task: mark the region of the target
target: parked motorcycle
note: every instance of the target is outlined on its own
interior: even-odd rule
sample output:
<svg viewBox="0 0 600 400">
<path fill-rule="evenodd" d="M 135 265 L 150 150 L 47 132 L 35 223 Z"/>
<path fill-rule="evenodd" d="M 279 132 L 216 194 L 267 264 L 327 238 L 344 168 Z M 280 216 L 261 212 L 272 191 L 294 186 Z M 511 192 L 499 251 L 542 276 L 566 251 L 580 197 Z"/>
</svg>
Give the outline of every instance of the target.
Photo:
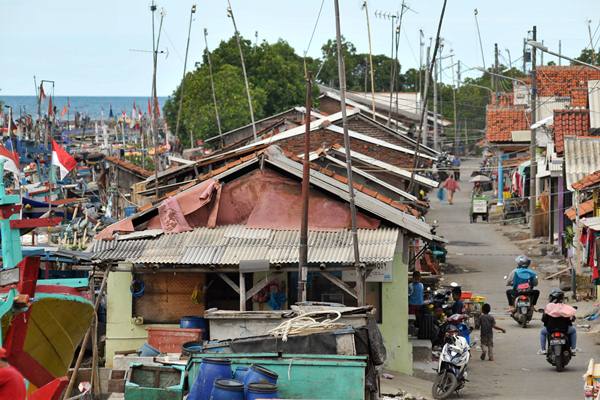
<svg viewBox="0 0 600 400">
<path fill-rule="evenodd" d="M 568 335 L 563 332 L 557 331 L 547 335 L 547 347 L 546 358 L 549 363 L 555 367 L 557 372 L 562 372 L 566 366 L 570 361 L 573 354 L 572 353 L 570 341 Z"/>
<path fill-rule="evenodd" d="M 512 314 L 512 318 L 524 328 L 528 325 L 532 318 L 534 310 L 532 299 L 532 295 L 529 283 L 522 283 L 517 286 L 517 294 L 514 301 L 514 310 Z"/>
<path fill-rule="evenodd" d="M 439 358 L 437 370 L 437 374 L 432 387 L 432 396 L 436 399 L 445 399 L 462 389 L 467 381 L 467 366 L 470 359 L 470 347 L 466 339 L 459 334 L 458 329 L 454 326 L 450 326 L 447 331 L 445 339 L 445 343 Z"/>
</svg>

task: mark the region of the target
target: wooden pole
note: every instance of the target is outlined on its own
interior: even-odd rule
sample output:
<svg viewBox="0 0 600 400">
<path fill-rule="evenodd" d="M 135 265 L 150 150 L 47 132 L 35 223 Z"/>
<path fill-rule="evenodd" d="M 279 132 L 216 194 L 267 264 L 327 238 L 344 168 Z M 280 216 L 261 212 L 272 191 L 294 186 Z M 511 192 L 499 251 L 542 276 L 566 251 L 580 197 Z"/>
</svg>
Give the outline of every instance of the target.
<svg viewBox="0 0 600 400">
<path fill-rule="evenodd" d="M 372 55 L 372 46 L 371 35 L 370 22 L 368 8 L 368 2 L 369 1 L 365 0 L 363 4 L 365 10 L 367 25 L 368 34 L 369 50 L 370 79 L 371 81 L 371 93 L 372 97 L 371 102 L 373 118 L 374 119 L 376 118 L 375 99 L 375 94 L 374 73 Z"/>
<path fill-rule="evenodd" d="M 81 343 L 79 353 L 68 385 L 64 392 L 63 399 L 66 399 L 70 397 L 72 391 L 76 381 L 78 372 L 79 370 L 85 354 L 85 349 L 90 338 L 92 333 L 92 328 L 95 323 L 92 322 L 85 335 Z M 107 268 L 104 273 L 103 279 L 101 285 L 98 296 L 95 300 L 94 307 L 94 319 L 98 309 L 107 284 L 107 280 L 110 270 L 111 269 Z"/>
<path fill-rule="evenodd" d="M 306 280 L 308 265 L 308 221 L 309 199 L 310 171 L 310 135 L 311 115 L 312 95 L 311 74 L 307 71 L 306 82 L 305 121 L 304 155 L 302 185 L 302 213 L 300 237 L 299 255 L 298 300 L 304 302 L 307 300 L 306 287 Z"/>
<path fill-rule="evenodd" d="M 359 248 L 357 230 L 355 198 L 354 194 L 351 153 L 351 149 L 347 123 L 346 104 L 345 100 L 346 94 L 346 83 L 345 68 L 342 51 L 339 5 L 338 0 L 334 0 L 335 10 L 337 51 L 338 67 L 338 72 L 340 88 L 340 98 L 343 126 L 344 144 L 345 150 L 349 197 L 351 218 L 351 229 L 353 242 L 354 264 L 357 273 L 356 290 L 358 297 L 357 302 L 359 306 L 364 305 L 365 299 L 365 282 L 366 276 L 360 262 Z"/>
<path fill-rule="evenodd" d="M 212 64 L 208 45 L 207 38 L 208 33 L 206 28 L 204 28 L 204 35 L 206 51 L 207 58 L 209 70 L 209 74 L 211 85 L 212 96 L 215 113 L 216 121 L 220 139 L 221 147 L 224 147 L 224 140 L 222 136 L 222 131 L 218 109 L 216 95 L 215 87 L 213 77 Z"/>
</svg>

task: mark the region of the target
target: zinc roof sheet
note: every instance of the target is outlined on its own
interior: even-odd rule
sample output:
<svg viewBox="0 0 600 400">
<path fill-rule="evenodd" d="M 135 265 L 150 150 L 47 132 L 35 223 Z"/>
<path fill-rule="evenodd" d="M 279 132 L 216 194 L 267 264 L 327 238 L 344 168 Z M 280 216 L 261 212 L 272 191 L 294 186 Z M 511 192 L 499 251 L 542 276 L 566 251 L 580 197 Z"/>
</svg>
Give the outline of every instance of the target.
<svg viewBox="0 0 600 400">
<path fill-rule="evenodd" d="M 588 92 L 590 115 L 590 129 L 600 129 L 600 80 L 589 80 L 588 83 Z"/>
<path fill-rule="evenodd" d="M 300 234 L 298 230 L 251 229 L 239 224 L 212 228 L 201 227 L 189 232 L 162 235 L 153 239 L 108 241 L 94 241 L 90 249 L 94 259 L 108 261 L 125 261 L 141 264 L 167 264 L 212 265 L 238 265 L 240 261 L 259 260 L 267 260 L 272 264 L 281 264 L 298 263 L 298 258 Z M 343 229 L 323 231 L 309 231 L 308 245 L 309 249 L 309 263 L 350 263 L 354 261 L 351 230 Z M 358 237 L 361 262 L 368 263 L 388 262 L 393 260 L 399 229 L 386 227 L 374 230 L 358 229 Z"/>
</svg>

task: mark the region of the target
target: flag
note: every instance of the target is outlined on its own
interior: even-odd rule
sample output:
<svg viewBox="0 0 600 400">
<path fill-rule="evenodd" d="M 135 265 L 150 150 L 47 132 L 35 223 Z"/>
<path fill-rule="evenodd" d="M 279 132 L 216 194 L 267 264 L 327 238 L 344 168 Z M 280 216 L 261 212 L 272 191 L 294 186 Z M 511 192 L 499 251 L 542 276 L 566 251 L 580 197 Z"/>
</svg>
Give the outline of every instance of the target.
<svg viewBox="0 0 600 400">
<path fill-rule="evenodd" d="M 136 120 L 137 118 L 136 114 L 137 112 L 135 101 L 134 99 L 133 106 L 131 116 L 132 121 Z"/>
<path fill-rule="evenodd" d="M 147 108 L 149 117 L 150 116 L 152 116 L 152 110 L 150 98 L 148 98 L 148 103 Z"/>
<path fill-rule="evenodd" d="M 40 93 L 39 91 L 40 100 L 44 100 L 46 96 L 44 91 L 43 89 L 43 85 L 40 85 Z"/>
<path fill-rule="evenodd" d="M 52 98 L 53 97 L 49 97 L 48 108 L 48 116 L 50 116 L 54 115 L 53 105 Z"/>
<path fill-rule="evenodd" d="M 74 169 L 77 163 L 75 159 L 62 147 L 56 141 L 52 140 L 52 164 L 58 167 L 60 171 L 60 179 L 62 180 L 70 171 Z"/>
<path fill-rule="evenodd" d="M 67 105 L 65 105 L 62 110 L 61 113 L 61 117 L 64 117 L 67 112 L 68 112 Z"/>
<path fill-rule="evenodd" d="M 8 150 L 7 148 L 0 144 L 0 160 L 5 160 L 4 169 L 11 172 L 16 175 L 18 175 L 20 171 L 19 166 L 19 157 L 17 153 L 13 151 Z"/>
</svg>

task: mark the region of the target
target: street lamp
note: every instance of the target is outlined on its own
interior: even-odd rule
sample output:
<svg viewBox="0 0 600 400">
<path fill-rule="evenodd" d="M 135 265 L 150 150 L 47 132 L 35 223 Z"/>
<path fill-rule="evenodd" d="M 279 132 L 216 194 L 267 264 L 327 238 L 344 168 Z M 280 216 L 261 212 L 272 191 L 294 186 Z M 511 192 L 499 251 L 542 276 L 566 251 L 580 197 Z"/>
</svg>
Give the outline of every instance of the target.
<svg viewBox="0 0 600 400">
<path fill-rule="evenodd" d="M 600 70 L 600 67 L 569 57 L 563 55 L 550 50 L 540 42 L 529 40 L 527 44 L 541 51 L 560 58 L 565 59 L 574 63 L 578 64 L 592 68 L 596 70 Z"/>
<path fill-rule="evenodd" d="M 489 71 L 482 67 L 475 67 L 474 69 L 481 71 L 481 72 L 489 74 L 489 75 L 514 81 L 524 85 L 527 86 L 527 83 L 522 80 L 504 75 L 496 73 Z"/>
</svg>

